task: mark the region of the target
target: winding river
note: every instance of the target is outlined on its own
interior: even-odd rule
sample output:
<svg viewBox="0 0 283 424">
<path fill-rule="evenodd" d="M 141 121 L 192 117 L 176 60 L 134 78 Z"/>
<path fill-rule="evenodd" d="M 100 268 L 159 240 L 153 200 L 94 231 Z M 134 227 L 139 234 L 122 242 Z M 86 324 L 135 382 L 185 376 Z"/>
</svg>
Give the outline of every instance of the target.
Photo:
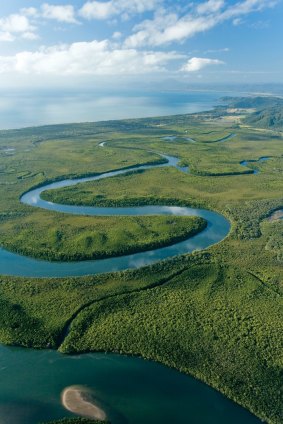
<svg viewBox="0 0 283 424">
<path fill-rule="evenodd" d="M 0 249 L 0 274 L 34 277 L 55 277 L 78 276 L 137 268 L 177 255 L 204 249 L 224 239 L 229 232 L 230 224 L 223 216 L 215 212 L 202 209 L 172 206 L 154 206 L 110 208 L 76 206 L 56 204 L 45 201 L 40 197 L 41 193 L 46 190 L 70 186 L 90 181 L 95 181 L 127 173 L 130 169 L 123 169 L 98 175 L 98 176 L 68 180 L 53 183 L 31 190 L 21 197 L 22 202 L 31 206 L 70 214 L 95 216 L 100 215 L 108 216 L 129 215 L 133 216 L 150 215 L 164 215 L 197 216 L 203 217 L 207 222 L 207 228 L 200 233 L 186 240 L 167 247 L 161 248 L 139 253 L 118 257 L 96 260 L 73 262 L 50 262 L 27 257 L 10 252 L 4 249 Z M 187 168 L 178 166 L 179 159 L 171 156 L 161 155 L 168 162 L 157 165 L 145 165 L 132 167 L 130 171 L 145 170 L 155 167 L 174 166 L 182 172 L 188 172 Z"/>
<path fill-rule="evenodd" d="M 166 136 L 162 137 L 163 140 L 167 142 L 173 142 L 178 140 L 187 142 L 192 143 L 196 143 L 197 141 L 187 136 L 185 136 L 181 137 L 176 135 L 172 135 L 170 136 Z M 221 142 L 219 143 L 225 142 L 237 136 L 237 134 L 233 133 L 231 133 L 219 139 L 213 141 L 212 143 L 216 143 Z M 207 141 L 202 141 L 202 143 L 207 143 Z M 105 143 L 104 141 L 104 143 L 103 146 Z"/>
<path fill-rule="evenodd" d="M 272 158 L 268 157 L 270 156 L 263 156 L 256 160 L 245 160 L 240 162 L 240 165 L 245 167 L 249 167 L 249 164 L 253 164 L 262 163 L 267 161 Z M 258 174 L 260 171 L 257 169 L 253 169 L 253 174 Z"/>
<path fill-rule="evenodd" d="M 100 407 L 104 409 L 113 424 L 153 424 L 180 423 L 205 424 L 240 423 L 247 424 L 260 423 L 258 419 L 208 386 L 188 376 L 159 364 L 136 358 L 110 354 L 92 354 L 73 356 L 66 356 L 51 350 L 38 351 L 0 346 L 0 424 L 32 424 L 73 415 L 61 405 L 61 393 L 66 387 L 76 385 L 86 387 L 91 391 Z M 4 249 L 0 249 L 0 274 L 34 277 L 55 277 L 76 276 L 136 268 L 177 255 L 203 249 L 223 240 L 230 230 L 230 223 L 221 215 L 211 211 L 186 207 L 158 206 L 115 208 L 86 207 L 54 204 L 41 199 L 40 194 L 46 190 L 117 176 L 130 171 L 124 169 L 98 175 L 94 177 L 60 181 L 30 191 L 22 196 L 21 201 L 28 205 L 59 212 L 83 215 L 178 215 L 199 216 L 205 218 L 208 224 L 205 230 L 188 240 L 166 247 L 136 254 L 103 260 L 63 263 L 42 261 L 22 256 L 9 252 Z M 154 167 L 173 166 L 183 172 L 187 172 L 187 168 L 178 167 L 178 158 L 162 155 L 168 162 Z M 153 165 L 131 167 L 131 170 L 152 169 Z"/>
</svg>

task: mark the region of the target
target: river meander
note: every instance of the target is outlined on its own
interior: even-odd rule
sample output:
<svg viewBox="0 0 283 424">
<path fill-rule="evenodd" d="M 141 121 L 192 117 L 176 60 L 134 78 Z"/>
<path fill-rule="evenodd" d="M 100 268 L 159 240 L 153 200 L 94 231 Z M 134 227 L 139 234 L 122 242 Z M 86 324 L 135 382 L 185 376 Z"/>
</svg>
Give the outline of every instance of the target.
<svg viewBox="0 0 283 424">
<path fill-rule="evenodd" d="M 207 220 L 207 228 L 193 237 L 170 246 L 140 253 L 106 259 L 74 262 L 51 262 L 38 260 L 13 253 L 0 248 L 0 274 L 34 277 L 55 277 L 80 276 L 141 267 L 171 257 L 181 254 L 189 253 L 195 250 L 202 250 L 224 239 L 230 230 L 230 224 L 226 218 L 216 212 L 195 208 L 172 206 L 154 206 L 109 208 L 62 205 L 44 201 L 40 196 L 43 191 L 101 179 L 108 178 L 127 173 L 130 169 L 124 169 L 98 175 L 98 176 L 55 182 L 32 190 L 24 194 L 20 200 L 24 203 L 31 206 L 69 214 L 99 216 L 97 215 L 112 216 L 129 215 L 133 216 L 152 215 L 166 215 L 199 216 Z M 182 172 L 187 172 L 187 168 L 178 166 L 179 159 L 171 156 L 162 155 L 168 163 L 157 165 L 148 165 L 132 167 L 131 171 L 150 169 L 154 167 L 174 166 Z"/>
</svg>

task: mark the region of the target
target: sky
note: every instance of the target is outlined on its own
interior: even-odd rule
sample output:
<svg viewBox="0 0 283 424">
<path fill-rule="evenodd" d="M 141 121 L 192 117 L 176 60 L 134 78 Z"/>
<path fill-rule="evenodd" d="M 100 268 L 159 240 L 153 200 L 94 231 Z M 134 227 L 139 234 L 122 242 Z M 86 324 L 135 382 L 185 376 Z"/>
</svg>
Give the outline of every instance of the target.
<svg viewBox="0 0 283 424">
<path fill-rule="evenodd" d="M 37 0 L 11 0 L 0 5 L 0 87 L 30 87 L 67 86 L 86 87 L 90 84 L 97 87 L 112 86 L 130 86 L 147 84 L 167 86 L 170 82 L 180 83 L 283 83 L 283 0 L 208 0 L 204 1 L 144 0 L 67 0 L 44 2 Z"/>
</svg>

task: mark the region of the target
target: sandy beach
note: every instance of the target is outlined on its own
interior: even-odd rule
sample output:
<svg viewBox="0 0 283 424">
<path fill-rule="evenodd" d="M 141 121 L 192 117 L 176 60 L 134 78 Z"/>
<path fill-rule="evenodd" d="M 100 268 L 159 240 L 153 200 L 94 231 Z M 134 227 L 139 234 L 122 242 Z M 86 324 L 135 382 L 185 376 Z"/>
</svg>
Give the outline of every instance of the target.
<svg viewBox="0 0 283 424">
<path fill-rule="evenodd" d="M 95 404 L 91 398 L 91 394 L 84 387 L 78 386 L 70 386 L 65 389 L 62 394 L 62 403 L 65 408 L 71 412 L 81 416 L 103 421 L 106 420 L 107 417 L 105 412 Z"/>
</svg>

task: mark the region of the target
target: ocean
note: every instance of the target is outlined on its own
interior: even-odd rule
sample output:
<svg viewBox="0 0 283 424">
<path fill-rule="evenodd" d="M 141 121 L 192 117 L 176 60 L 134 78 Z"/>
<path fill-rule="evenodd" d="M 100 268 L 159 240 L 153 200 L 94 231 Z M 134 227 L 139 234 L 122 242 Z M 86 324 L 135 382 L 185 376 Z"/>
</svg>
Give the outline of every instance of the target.
<svg viewBox="0 0 283 424">
<path fill-rule="evenodd" d="M 135 118 L 200 112 L 209 109 L 218 104 L 221 97 L 227 95 L 236 95 L 236 93 L 215 91 L 158 91 L 154 92 L 150 91 L 130 92 L 110 92 L 59 90 L 36 90 L 26 91 L 0 91 L 0 129 L 7 129 L 54 124 L 81 122 L 91 122 L 105 120 Z"/>
</svg>

